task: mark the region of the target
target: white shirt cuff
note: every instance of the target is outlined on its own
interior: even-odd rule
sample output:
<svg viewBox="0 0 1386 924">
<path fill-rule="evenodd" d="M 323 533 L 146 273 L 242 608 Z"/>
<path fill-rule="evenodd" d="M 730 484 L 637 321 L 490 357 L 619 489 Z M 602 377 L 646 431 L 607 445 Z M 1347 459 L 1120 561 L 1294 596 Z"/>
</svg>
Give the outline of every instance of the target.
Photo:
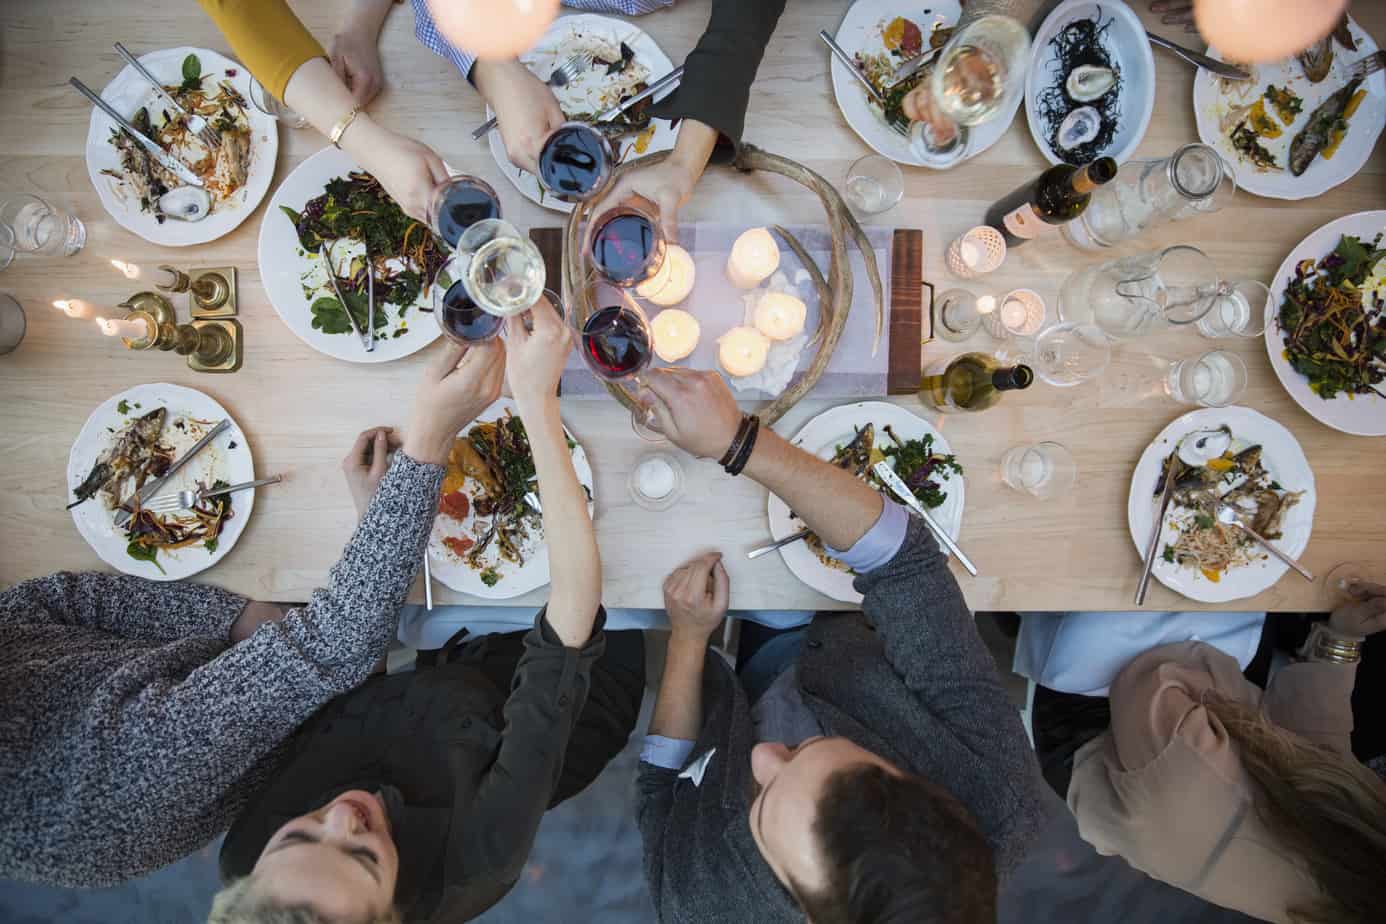
<svg viewBox="0 0 1386 924">
<path fill-rule="evenodd" d="M 657 735 L 646 735 L 641 752 L 641 761 L 662 769 L 679 770 L 684 767 L 695 745 L 695 741 L 671 738 Z"/>
<path fill-rule="evenodd" d="M 905 507 L 888 498 L 884 498 L 883 509 L 877 521 L 850 549 L 840 552 L 830 548 L 826 549 L 828 555 L 842 562 L 859 574 L 868 573 L 886 564 L 896 556 L 905 541 L 909 523 L 909 514 Z"/>
</svg>

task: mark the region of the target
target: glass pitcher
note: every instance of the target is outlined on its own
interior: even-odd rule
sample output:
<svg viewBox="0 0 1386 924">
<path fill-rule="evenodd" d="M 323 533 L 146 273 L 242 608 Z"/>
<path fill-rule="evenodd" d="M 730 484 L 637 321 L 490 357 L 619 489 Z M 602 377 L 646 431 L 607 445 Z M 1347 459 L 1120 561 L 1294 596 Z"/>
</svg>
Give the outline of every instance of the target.
<svg viewBox="0 0 1386 924">
<path fill-rule="evenodd" d="M 1061 286 L 1058 310 L 1062 321 L 1096 325 L 1114 341 L 1150 334 L 1169 326 L 1195 323 L 1209 311 L 1218 292 L 1219 278 L 1214 262 L 1199 249 L 1188 245 L 1176 246 L 1097 264 L 1072 273 Z"/>
<path fill-rule="evenodd" d="M 1063 225 L 1063 232 L 1070 242 L 1083 249 L 1102 249 L 1135 237 L 1158 225 L 1220 210 L 1228 204 L 1235 194 L 1236 184 L 1231 168 L 1213 148 L 1198 142 L 1180 147 L 1173 155 L 1162 159 L 1132 160 L 1123 165 L 1116 179 L 1094 190 L 1088 207 L 1078 219 Z"/>
</svg>

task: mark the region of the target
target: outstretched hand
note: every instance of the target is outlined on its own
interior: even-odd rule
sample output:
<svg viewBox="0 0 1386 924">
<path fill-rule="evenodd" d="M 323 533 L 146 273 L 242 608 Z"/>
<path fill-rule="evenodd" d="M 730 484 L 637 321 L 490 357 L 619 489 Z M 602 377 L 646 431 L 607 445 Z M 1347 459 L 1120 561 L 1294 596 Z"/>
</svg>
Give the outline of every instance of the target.
<svg viewBox="0 0 1386 924">
<path fill-rule="evenodd" d="M 1350 600 L 1336 607 L 1330 618 L 1330 626 L 1340 634 L 1358 638 L 1364 638 L 1386 628 L 1386 586 L 1358 580 L 1348 586 Z"/>
<path fill-rule="evenodd" d="M 517 60 L 479 61 L 473 66 L 472 77 L 476 86 L 495 113 L 497 125 L 509 159 L 519 169 L 537 174 L 539 153 L 546 138 L 565 121 L 565 116 L 552 90 Z"/>
<path fill-rule="evenodd" d="M 505 348 L 500 340 L 492 340 L 467 347 L 448 341 L 435 361 L 429 365 L 418 388 L 410 423 L 403 445 L 404 452 L 416 461 L 431 464 L 446 464 L 455 435 L 499 397 L 505 369 Z"/>
<path fill-rule="evenodd" d="M 546 295 L 528 312 L 532 327 L 527 329 L 524 315 L 509 317 L 506 322 L 506 377 L 510 390 L 522 412 L 536 409 L 545 401 L 556 400 L 558 384 L 573 343 L 572 333 Z"/>
<path fill-rule="evenodd" d="M 729 388 L 720 375 L 709 370 L 698 371 L 680 368 L 652 370 L 645 378 L 652 399 L 650 403 L 657 421 L 657 429 L 682 450 L 701 458 L 718 459 L 725 454 L 735 438 L 741 422 L 741 413 Z"/>
</svg>

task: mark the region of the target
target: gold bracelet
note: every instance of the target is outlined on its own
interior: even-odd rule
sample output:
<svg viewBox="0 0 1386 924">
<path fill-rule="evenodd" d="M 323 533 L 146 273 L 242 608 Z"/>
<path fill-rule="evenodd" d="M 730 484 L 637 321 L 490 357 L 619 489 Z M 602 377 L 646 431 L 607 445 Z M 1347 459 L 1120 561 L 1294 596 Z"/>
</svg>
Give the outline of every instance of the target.
<svg viewBox="0 0 1386 924">
<path fill-rule="evenodd" d="M 340 150 L 340 146 L 339 141 L 347 129 L 354 121 L 361 110 L 361 106 L 355 106 L 332 129 L 329 137 L 332 145 Z"/>
<path fill-rule="evenodd" d="M 1302 660 L 1316 660 L 1339 664 L 1354 664 L 1360 662 L 1362 644 L 1360 640 L 1347 639 L 1340 636 L 1323 624 L 1316 624 L 1299 653 Z"/>
</svg>

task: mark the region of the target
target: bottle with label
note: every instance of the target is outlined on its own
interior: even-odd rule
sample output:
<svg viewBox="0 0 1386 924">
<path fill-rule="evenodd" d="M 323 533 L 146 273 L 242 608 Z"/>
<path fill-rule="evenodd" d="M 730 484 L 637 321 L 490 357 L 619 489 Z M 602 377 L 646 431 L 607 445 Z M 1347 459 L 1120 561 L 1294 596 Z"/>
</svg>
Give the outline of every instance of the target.
<svg viewBox="0 0 1386 924">
<path fill-rule="evenodd" d="M 969 352 L 940 361 L 926 368 L 921 379 L 919 395 L 922 400 L 945 412 L 982 411 L 995 405 L 1007 391 L 1027 388 L 1034 381 L 1034 373 L 1028 365 L 1005 366 L 993 355 L 977 352 Z"/>
<path fill-rule="evenodd" d="M 1112 157 L 1102 157 L 1082 167 L 1062 164 L 1050 168 L 1033 181 L 999 200 L 987 211 L 985 222 L 1002 233 L 1009 247 L 1017 247 L 1035 238 L 1057 232 L 1060 226 L 1079 217 L 1087 207 L 1093 190 L 1113 179 L 1117 173 L 1117 164 Z"/>
</svg>

